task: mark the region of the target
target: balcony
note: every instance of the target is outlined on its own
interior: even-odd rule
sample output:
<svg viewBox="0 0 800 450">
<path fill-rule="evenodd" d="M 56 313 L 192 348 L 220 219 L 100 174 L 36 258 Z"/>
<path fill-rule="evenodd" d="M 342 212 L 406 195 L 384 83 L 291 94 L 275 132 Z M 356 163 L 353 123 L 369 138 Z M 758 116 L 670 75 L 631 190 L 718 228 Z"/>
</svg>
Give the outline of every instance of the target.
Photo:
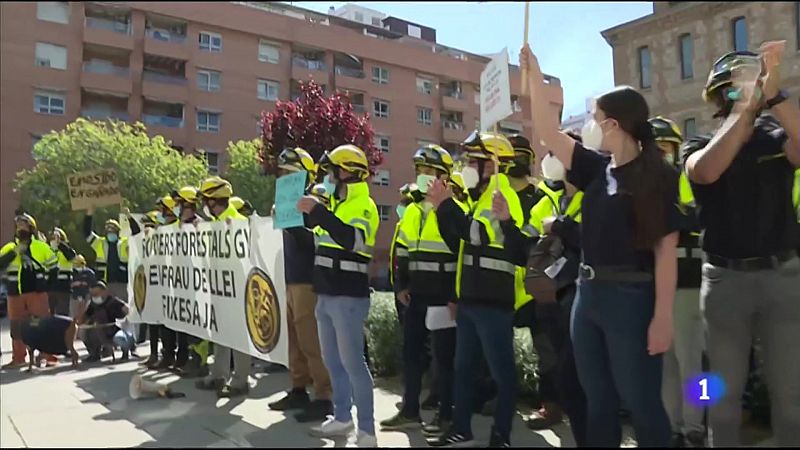
<svg viewBox="0 0 800 450">
<path fill-rule="evenodd" d="M 174 128 L 179 129 L 184 128 L 184 122 L 183 118 L 179 117 L 174 117 L 165 115 L 151 114 L 142 114 L 142 121 L 145 125 L 150 126 L 158 126 L 168 128 Z"/>
<path fill-rule="evenodd" d="M 128 50 L 132 50 L 134 45 L 134 40 L 132 34 L 132 29 L 129 19 L 113 19 L 102 17 L 96 17 L 86 16 L 83 38 L 85 43 L 120 48 Z"/>
<path fill-rule="evenodd" d="M 186 34 L 159 28 L 147 28 L 145 32 L 146 36 L 144 40 L 144 52 L 148 54 L 157 55 L 182 60 L 188 60 L 190 55 L 190 50 L 188 45 L 186 45 Z"/>
<path fill-rule="evenodd" d="M 92 60 L 94 61 L 84 61 L 82 68 L 81 79 L 81 87 L 93 90 L 114 92 L 130 95 L 132 92 L 132 85 L 129 68 L 114 65 L 107 61 Z"/>
<path fill-rule="evenodd" d="M 150 72 L 145 69 L 143 73 L 142 94 L 146 97 L 167 101 L 185 103 L 188 99 L 188 80 L 184 77 L 174 74 L 167 74 L 154 72 Z"/>
<path fill-rule="evenodd" d="M 167 84 L 179 86 L 185 86 L 188 84 L 188 80 L 183 76 L 175 74 L 166 74 L 154 72 L 150 72 L 146 70 L 143 73 L 143 80 L 147 81 L 151 81 L 157 83 Z"/>
<path fill-rule="evenodd" d="M 360 79 L 365 79 L 365 72 L 361 69 L 350 68 L 348 67 L 336 66 L 335 71 L 337 75 L 341 75 L 345 77 L 355 78 Z"/>
<path fill-rule="evenodd" d="M 295 56 L 292 58 L 293 66 L 297 67 L 304 68 L 310 71 L 326 71 L 326 63 L 322 60 L 310 60 Z"/>
<path fill-rule="evenodd" d="M 91 108 L 87 109 L 81 109 L 81 116 L 91 120 L 100 120 L 115 119 L 123 121 L 129 121 L 129 114 L 125 111 L 111 111 L 103 109 L 94 109 Z"/>
</svg>

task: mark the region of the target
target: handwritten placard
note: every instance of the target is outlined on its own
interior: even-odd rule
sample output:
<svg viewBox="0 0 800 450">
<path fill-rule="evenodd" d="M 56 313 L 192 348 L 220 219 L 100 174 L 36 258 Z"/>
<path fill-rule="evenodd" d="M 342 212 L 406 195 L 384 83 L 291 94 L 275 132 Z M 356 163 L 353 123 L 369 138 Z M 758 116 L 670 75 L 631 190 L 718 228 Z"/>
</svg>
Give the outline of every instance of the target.
<svg viewBox="0 0 800 450">
<path fill-rule="evenodd" d="M 501 52 L 494 56 L 481 73 L 480 82 L 480 120 L 481 130 L 484 131 L 491 129 L 494 124 L 514 113 L 513 112 L 511 101 L 507 50 L 505 47 Z"/>
<path fill-rule="evenodd" d="M 74 173 L 67 177 L 69 196 L 73 210 L 83 210 L 93 207 L 98 207 L 121 204 L 122 198 L 119 190 L 117 174 L 114 169 L 105 168 Z"/>
<path fill-rule="evenodd" d="M 296 205 L 300 198 L 304 195 L 306 186 L 307 175 L 307 171 L 301 171 L 286 175 L 277 179 L 276 184 L 275 207 L 273 219 L 273 225 L 275 229 L 282 229 L 303 226 L 304 222 L 302 213 L 297 210 Z"/>
</svg>

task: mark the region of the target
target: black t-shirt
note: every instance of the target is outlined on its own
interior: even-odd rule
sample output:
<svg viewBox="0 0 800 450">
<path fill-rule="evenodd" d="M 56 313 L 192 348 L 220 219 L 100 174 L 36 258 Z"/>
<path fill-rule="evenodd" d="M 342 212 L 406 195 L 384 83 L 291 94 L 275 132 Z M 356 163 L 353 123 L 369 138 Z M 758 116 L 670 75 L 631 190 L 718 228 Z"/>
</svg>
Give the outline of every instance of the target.
<svg viewBox="0 0 800 450">
<path fill-rule="evenodd" d="M 787 138 L 786 133 L 774 117 L 764 114 L 756 118 L 754 131 L 750 139 L 738 153 L 729 167 L 715 183 L 704 185 L 691 183 L 697 207 L 700 224 L 703 229 L 702 248 L 706 252 L 728 258 L 737 259 L 768 256 L 780 252 L 798 248 L 800 244 L 800 228 L 792 203 L 792 190 L 794 179 L 794 168 L 782 151 Z M 682 149 L 684 161 L 693 153 L 704 148 L 711 141 L 711 136 L 699 136 L 688 141 Z"/>
<path fill-rule="evenodd" d="M 127 305 L 124 301 L 112 295 L 108 295 L 104 300 L 104 302 L 98 305 L 91 302 L 86 312 L 86 318 L 97 324 L 109 324 L 114 322 L 119 319 L 123 319 L 126 315 L 123 309 Z M 102 329 L 105 334 L 109 336 L 113 336 L 119 328 L 115 326 Z"/>
<path fill-rule="evenodd" d="M 584 263 L 593 266 L 621 266 L 650 271 L 654 266 L 654 254 L 652 250 L 643 251 L 635 249 L 634 240 L 635 221 L 632 196 L 626 191 L 626 177 L 642 160 L 638 158 L 623 166 L 614 168 L 610 167 L 611 157 L 585 148 L 576 141 L 570 170 L 567 175 L 568 181 L 584 193 L 581 208 L 582 212 L 581 237 Z M 676 170 L 674 178 L 674 188 L 668 189 L 675 194 L 663 199 L 666 221 L 664 235 L 679 230 L 681 212 L 678 206 L 678 174 Z"/>
</svg>

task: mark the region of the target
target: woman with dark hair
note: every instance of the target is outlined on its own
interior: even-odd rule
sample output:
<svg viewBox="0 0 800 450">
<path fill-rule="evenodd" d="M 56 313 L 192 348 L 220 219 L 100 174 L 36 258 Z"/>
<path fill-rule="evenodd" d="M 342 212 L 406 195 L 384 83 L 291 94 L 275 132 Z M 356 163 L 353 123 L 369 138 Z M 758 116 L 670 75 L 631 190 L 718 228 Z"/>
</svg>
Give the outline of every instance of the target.
<svg viewBox="0 0 800 450">
<path fill-rule="evenodd" d="M 649 122 L 649 108 L 643 96 L 630 87 L 619 87 L 597 98 L 592 121 L 583 129 L 583 144 L 559 131 L 558 118 L 548 111 L 548 101 L 540 94 L 545 83 L 538 62 L 528 46 L 522 49 L 520 61 L 528 70 L 535 128 L 534 147 L 541 152 L 548 150 L 562 162 L 568 172 L 567 180 L 583 192 L 581 240 L 583 253 L 577 294 L 573 308 L 571 331 L 578 374 L 588 402 L 587 446 L 618 447 L 622 438 L 618 412 L 621 400 L 630 410 L 638 444 L 643 447 L 668 446 L 671 438 L 670 424 L 661 400 L 662 355 L 672 344 L 672 304 L 676 289 L 678 228 L 680 215 L 678 207 L 678 173 L 665 162 L 657 146 Z M 497 212 L 502 215 L 504 203 L 497 197 Z"/>
</svg>

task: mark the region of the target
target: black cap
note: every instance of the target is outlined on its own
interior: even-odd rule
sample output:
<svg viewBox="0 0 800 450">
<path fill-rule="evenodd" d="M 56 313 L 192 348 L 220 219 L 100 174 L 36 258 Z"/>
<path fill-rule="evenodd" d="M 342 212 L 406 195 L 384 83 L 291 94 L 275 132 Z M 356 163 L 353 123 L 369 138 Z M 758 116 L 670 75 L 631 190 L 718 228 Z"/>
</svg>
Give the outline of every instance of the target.
<svg viewBox="0 0 800 450">
<path fill-rule="evenodd" d="M 102 280 L 97 280 L 92 286 L 92 288 L 107 289 L 107 284 Z"/>
</svg>

